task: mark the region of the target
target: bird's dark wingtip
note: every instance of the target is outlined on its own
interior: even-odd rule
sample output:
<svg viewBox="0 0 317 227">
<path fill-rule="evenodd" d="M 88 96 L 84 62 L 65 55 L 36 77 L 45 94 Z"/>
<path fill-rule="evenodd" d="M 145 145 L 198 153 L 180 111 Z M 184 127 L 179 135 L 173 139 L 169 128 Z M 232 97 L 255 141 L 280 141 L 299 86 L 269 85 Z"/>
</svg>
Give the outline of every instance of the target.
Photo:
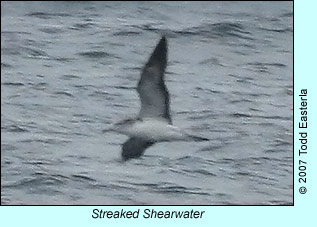
<svg viewBox="0 0 317 227">
<path fill-rule="evenodd" d="M 165 35 L 163 35 L 159 42 L 157 46 L 158 47 L 161 49 L 163 49 L 164 52 L 167 52 L 167 39 Z"/>
<path fill-rule="evenodd" d="M 164 72 L 165 69 L 167 64 L 167 40 L 164 34 L 156 46 L 146 66 L 149 66 L 157 64 L 159 65 L 161 70 Z"/>
<path fill-rule="evenodd" d="M 167 39 L 165 35 L 162 35 L 162 36 L 159 43 L 165 43 L 166 46 L 167 43 Z"/>
<path fill-rule="evenodd" d="M 158 43 L 153 53 L 153 55 L 156 54 L 163 54 L 166 58 L 167 50 L 167 40 L 164 34 Z"/>
</svg>

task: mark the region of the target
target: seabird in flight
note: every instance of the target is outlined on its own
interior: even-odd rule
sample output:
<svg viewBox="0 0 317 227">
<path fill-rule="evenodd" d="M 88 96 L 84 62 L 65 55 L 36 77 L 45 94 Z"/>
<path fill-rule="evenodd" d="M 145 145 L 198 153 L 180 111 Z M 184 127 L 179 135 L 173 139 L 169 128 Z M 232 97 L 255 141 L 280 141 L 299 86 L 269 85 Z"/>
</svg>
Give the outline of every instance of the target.
<svg viewBox="0 0 317 227">
<path fill-rule="evenodd" d="M 137 118 L 124 120 L 115 124 L 114 131 L 127 135 L 130 137 L 122 146 L 122 157 L 124 161 L 132 158 L 137 158 L 144 154 L 145 150 L 157 142 L 177 141 L 205 141 L 209 139 L 187 134 L 182 130 L 172 124 L 169 105 L 170 103 L 169 93 L 164 82 L 164 76 L 167 63 L 167 41 L 164 35 L 160 40 L 149 59 L 142 70 L 140 79 L 137 86 L 137 90 L 141 101 L 141 109 Z"/>
</svg>

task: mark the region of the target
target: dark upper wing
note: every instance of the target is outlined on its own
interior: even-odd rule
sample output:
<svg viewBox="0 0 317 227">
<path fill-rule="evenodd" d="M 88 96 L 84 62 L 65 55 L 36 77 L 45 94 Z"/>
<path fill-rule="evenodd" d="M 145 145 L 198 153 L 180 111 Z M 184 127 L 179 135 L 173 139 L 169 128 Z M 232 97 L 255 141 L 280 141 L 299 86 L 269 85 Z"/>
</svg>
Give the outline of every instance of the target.
<svg viewBox="0 0 317 227">
<path fill-rule="evenodd" d="M 149 118 L 164 118 L 171 122 L 169 107 L 169 94 L 164 82 L 164 75 L 167 63 L 167 42 L 165 37 L 163 36 L 157 45 L 155 49 L 150 58 L 144 67 L 142 71 L 140 80 L 138 84 L 137 90 L 139 94 L 141 101 L 141 109 L 139 115 L 140 118 L 148 117 Z"/>
<path fill-rule="evenodd" d="M 144 154 L 145 149 L 149 147 L 155 143 L 153 142 L 144 140 L 139 138 L 134 137 L 130 137 L 122 146 L 122 156 L 123 160 L 127 160 L 133 158 L 137 158 Z"/>
</svg>

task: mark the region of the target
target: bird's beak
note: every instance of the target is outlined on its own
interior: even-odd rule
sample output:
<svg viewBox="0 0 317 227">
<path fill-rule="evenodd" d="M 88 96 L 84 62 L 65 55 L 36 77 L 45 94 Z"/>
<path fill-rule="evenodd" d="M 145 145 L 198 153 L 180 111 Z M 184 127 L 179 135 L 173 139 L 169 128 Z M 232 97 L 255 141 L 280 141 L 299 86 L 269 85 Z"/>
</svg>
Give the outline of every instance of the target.
<svg viewBox="0 0 317 227">
<path fill-rule="evenodd" d="M 114 125 L 106 129 L 102 130 L 102 133 L 115 132 L 116 132 L 116 125 L 115 127 Z"/>
</svg>

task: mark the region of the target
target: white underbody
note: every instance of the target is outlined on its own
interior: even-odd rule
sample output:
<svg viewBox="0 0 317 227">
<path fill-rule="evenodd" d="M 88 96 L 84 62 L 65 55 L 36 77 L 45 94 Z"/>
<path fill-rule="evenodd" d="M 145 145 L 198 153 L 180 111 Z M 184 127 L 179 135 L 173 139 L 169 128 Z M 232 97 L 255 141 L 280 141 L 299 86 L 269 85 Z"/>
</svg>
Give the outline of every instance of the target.
<svg viewBox="0 0 317 227">
<path fill-rule="evenodd" d="M 158 119 L 154 119 L 150 118 L 148 119 L 144 119 L 141 121 L 136 121 L 133 125 L 129 127 L 125 127 L 124 130 L 120 130 L 120 133 L 122 133 L 131 137 L 136 137 L 143 138 L 147 140 L 151 140 L 157 142 L 164 141 L 187 140 L 189 139 L 188 135 L 180 129 L 177 127 L 170 124 L 166 121 Z"/>
</svg>

